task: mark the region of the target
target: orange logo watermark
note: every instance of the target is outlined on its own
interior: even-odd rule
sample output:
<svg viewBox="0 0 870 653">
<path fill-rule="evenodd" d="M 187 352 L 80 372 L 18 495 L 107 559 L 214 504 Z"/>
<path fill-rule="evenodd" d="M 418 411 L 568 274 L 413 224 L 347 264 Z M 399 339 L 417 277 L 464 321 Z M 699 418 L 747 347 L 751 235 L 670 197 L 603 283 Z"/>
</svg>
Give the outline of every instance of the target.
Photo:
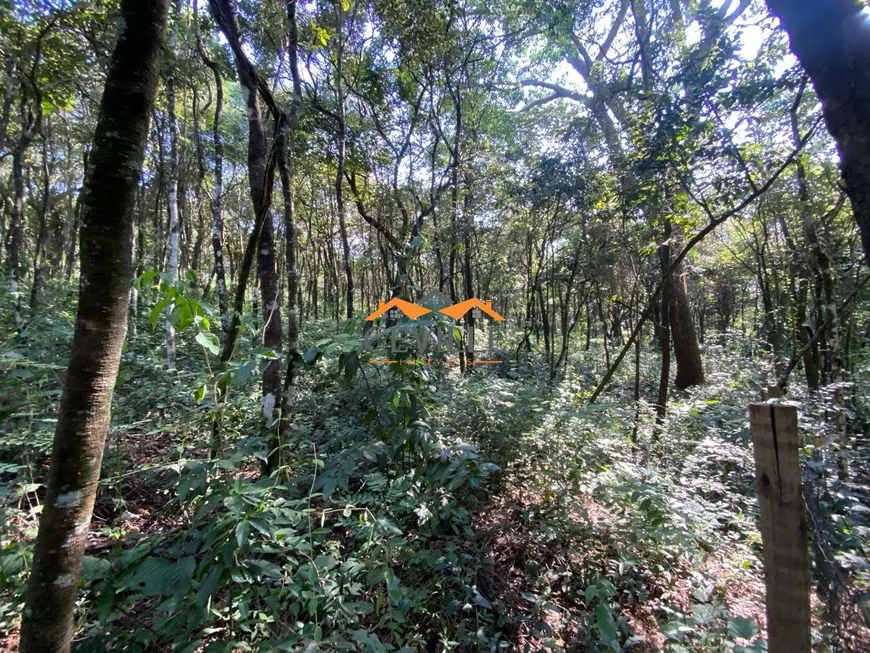
<svg viewBox="0 0 870 653">
<path fill-rule="evenodd" d="M 398 298 L 393 298 L 387 301 L 380 300 L 377 309 L 364 319 L 370 323 L 383 317 L 396 321 L 402 316 L 408 318 L 409 322 L 391 328 L 391 349 L 392 353 L 407 352 L 407 348 L 401 348 L 396 337 L 401 333 L 412 333 L 416 339 L 418 352 L 426 350 L 429 341 L 434 338 L 439 354 L 448 354 L 454 352 L 452 332 L 447 338 L 441 338 L 437 332 L 421 325 L 413 325 L 414 322 L 429 314 L 438 313 L 455 321 L 464 319 L 471 312 L 472 319 L 486 319 L 489 327 L 489 351 L 493 350 L 494 326 L 495 322 L 502 322 L 506 319 L 492 308 L 492 301 L 482 301 L 476 297 L 450 305 L 450 299 L 438 290 L 432 290 L 415 303 Z M 466 350 L 468 354 L 481 353 L 474 349 L 474 328 L 465 333 Z M 372 341 L 379 333 L 373 329 L 368 329 L 364 337 L 364 347 L 373 352 Z M 423 364 L 428 364 L 433 362 L 451 364 L 450 359 L 445 356 L 439 360 L 427 356 L 422 359 Z M 474 359 L 472 355 L 469 359 L 474 364 L 501 364 L 503 360 Z M 400 359 L 371 359 L 370 363 L 379 364 L 400 363 Z"/>
</svg>

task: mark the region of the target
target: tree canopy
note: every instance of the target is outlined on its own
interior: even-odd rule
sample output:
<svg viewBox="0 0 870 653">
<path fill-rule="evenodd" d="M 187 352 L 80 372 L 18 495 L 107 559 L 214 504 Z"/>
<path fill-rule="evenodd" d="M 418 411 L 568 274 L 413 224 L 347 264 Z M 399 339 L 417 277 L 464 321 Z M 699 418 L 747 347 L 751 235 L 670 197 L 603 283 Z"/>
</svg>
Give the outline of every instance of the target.
<svg viewBox="0 0 870 653">
<path fill-rule="evenodd" d="M 745 0 L 200 0 L 18 0 L 0 3 L 0 414 L 0 648 L 25 650 L 678 651 L 766 651 L 763 557 L 747 405 L 766 395 L 799 407 L 799 450 L 811 565 L 813 642 L 823 651 L 870 650 L 868 485 L 870 210 L 870 125 L 865 108 L 870 76 L 870 11 L 852 0 L 822 3 Z"/>
</svg>

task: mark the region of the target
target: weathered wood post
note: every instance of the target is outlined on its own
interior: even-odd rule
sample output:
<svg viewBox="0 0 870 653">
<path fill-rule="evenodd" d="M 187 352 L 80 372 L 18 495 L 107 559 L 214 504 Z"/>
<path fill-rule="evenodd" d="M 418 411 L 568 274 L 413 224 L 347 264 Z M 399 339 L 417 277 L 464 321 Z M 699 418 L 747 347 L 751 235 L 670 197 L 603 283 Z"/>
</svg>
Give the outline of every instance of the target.
<svg viewBox="0 0 870 653">
<path fill-rule="evenodd" d="M 806 513 L 801 490 L 801 478 L 798 453 L 799 447 L 796 406 L 774 401 L 749 404 L 751 434 L 754 447 L 757 492 L 760 510 L 766 592 L 766 604 L 769 653 L 810 653 L 810 585 Z"/>
</svg>

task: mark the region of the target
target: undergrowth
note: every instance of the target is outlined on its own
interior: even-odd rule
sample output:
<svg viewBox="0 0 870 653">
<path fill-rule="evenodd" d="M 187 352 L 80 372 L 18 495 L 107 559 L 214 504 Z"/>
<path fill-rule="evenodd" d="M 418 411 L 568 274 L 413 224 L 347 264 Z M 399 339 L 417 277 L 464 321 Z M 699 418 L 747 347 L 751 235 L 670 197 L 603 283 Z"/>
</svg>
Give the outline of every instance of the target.
<svg viewBox="0 0 870 653">
<path fill-rule="evenodd" d="M 588 392 L 603 370 L 594 342 L 555 384 L 535 356 L 463 377 L 458 371 L 415 363 L 411 353 L 392 367 L 369 365 L 361 344 L 361 324 L 304 323 L 300 382 L 279 424 L 264 425 L 258 404 L 259 370 L 272 354 L 248 345 L 229 372 L 216 371 L 207 306 L 197 303 L 181 321 L 178 372 L 166 373 L 160 358 L 160 336 L 143 313 L 127 340 L 76 612 L 76 650 L 183 651 L 280 650 L 417 651 L 458 650 L 684 651 L 765 650 L 760 554 L 746 408 L 764 385 L 747 353 L 708 342 L 709 383 L 693 394 L 675 394 L 667 422 L 657 430 L 651 406 L 631 400 L 631 369 L 616 378 L 607 401 L 588 406 Z M 13 636 L 22 606 L 71 327 L 70 296 L 56 285 L 52 312 L 1 347 L 3 436 L 0 442 L 0 629 Z M 862 583 L 866 566 L 867 511 L 860 482 L 821 494 L 820 513 L 830 522 L 836 555 Z M 829 480 L 824 411 L 804 411 L 809 471 Z M 269 477 L 261 473 L 272 428 L 280 428 L 282 466 Z M 209 458 L 210 432 L 219 418 L 224 439 L 220 457 Z M 656 354 L 643 356 L 644 378 L 655 378 Z M 215 383 L 230 389 L 226 404 L 216 405 Z M 249 345 L 255 337 L 250 324 L 242 339 Z"/>
</svg>

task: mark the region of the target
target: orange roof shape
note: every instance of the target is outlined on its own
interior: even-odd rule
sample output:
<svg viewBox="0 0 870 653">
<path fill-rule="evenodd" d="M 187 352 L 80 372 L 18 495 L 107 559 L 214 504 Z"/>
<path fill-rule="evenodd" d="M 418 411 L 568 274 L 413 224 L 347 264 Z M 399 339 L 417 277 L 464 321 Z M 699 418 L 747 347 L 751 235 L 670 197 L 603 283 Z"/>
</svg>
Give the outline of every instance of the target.
<svg viewBox="0 0 870 653">
<path fill-rule="evenodd" d="M 395 308 L 411 319 L 416 319 L 433 311 L 429 309 L 396 297 L 388 301 L 379 300 L 379 304 L 378 309 L 365 318 L 366 321 L 372 321 L 380 317 L 389 310 Z"/>
<path fill-rule="evenodd" d="M 497 321 L 504 321 L 505 318 L 493 310 L 491 301 L 482 302 L 479 298 L 473 298 L 439 310 L 440 312 L 454 319 L 460 319 L 471 309 L 478 308 L 490 317 Z"/>
</svg>

